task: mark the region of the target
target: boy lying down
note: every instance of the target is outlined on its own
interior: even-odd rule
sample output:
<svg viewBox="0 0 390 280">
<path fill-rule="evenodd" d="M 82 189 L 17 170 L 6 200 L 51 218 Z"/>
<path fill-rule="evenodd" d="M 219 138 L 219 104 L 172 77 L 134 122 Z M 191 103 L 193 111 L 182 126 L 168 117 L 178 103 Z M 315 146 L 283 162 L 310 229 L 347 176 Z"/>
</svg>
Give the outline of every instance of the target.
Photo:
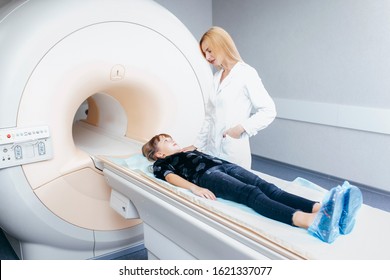
<svg viewBox="0 0 390 280">
<path fill-rule="evenodd" d="M 142 153 L 149 161 L 154 161 L 153 168 L 154 176 L 181 188 L 188 189 L 196 195 L 201 197 L 214 200 L 218 197 L 246 205 L 262 215 L 289 225 L 307 229 L 308 233 L 327 243 L 331 243 L 341 234 L 349 234 L 354 227 L 357 213 L 362 204 L 362 194 L 357 187 L 350 185 L 346 182 L 341 186 L 334 187 L 327 194 L 322 203 L 314 201 L 286 192 L 249 171 L 237 165 L 201 152 L 196 150 L 185 151 L 167 134 L 160 134 L 155 136 L 142 147 Z"/>
</svg>

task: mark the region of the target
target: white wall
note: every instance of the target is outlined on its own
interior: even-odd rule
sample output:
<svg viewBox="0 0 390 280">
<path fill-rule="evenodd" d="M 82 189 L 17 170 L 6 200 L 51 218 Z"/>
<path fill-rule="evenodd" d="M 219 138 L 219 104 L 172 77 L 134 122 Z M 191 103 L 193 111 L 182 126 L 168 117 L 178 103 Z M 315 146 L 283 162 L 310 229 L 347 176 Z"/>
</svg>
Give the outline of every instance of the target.
<svg viewBox="0 0 390 280">
<path fill-rule="evenodd" d="M 317 0 L 213 0 L 213 24 L 221 26 L 228 30 L 234 38 L 244 60 L 256 68 L 269 92 L 275 100 L 279 116 L 275 122 L 252 139 L 252 150 L 254 154 L 368 185 L 373 187 L 390 191 L 390 14 L 390 1 L 374 0 L 331 0 L 327 1 Z"/>
<path fill-rule="evenodd" d="M 198 41 L 203 34 L 212 24 L 212 0 L 154 0 L 158 3 L 163 6 L 171 12 L 186 25 L 186 26 L 191 32 Z"/>
<path fill-rule="evenodd" d="M 12 1 L 10 0 L 0 0 L 0 8 L 10 2 Z"/>
</svg>

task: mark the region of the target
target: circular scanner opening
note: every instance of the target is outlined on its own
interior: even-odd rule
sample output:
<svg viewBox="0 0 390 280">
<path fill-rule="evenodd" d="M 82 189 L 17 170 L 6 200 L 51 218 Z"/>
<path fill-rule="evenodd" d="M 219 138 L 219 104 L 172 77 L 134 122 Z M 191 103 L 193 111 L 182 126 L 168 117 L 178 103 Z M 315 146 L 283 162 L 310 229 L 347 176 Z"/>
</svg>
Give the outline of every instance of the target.
<svg viewBox="0 0 390 280">
<path fill-rule="evenodd" d="M 145 87 L 132 85 L 113 87 L 89 96 L 79 107 L 74 116 L 72 132 L 74 142 L 76 147 L 90 154 L 98 154 L 111 155 L 126 154 L 139 151 L 140 145 L 149 139 L 153 135 L 157 133 L 168 115 L 173 111 L 163 112 L 170 108 L 165 107 L 166 93 L 156 92 Z"/>
</svg>

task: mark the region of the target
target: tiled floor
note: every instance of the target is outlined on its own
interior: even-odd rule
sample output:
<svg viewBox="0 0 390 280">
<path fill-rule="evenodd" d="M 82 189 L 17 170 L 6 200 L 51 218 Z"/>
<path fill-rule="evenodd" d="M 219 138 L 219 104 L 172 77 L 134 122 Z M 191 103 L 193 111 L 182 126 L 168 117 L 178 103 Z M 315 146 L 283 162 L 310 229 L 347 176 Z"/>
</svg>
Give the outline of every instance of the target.
<svg viewBox="0 0 390 280">
<path fill-rule="evenodd" d="M 258 157 L 254 157 L 252 168 L 261 172 L 286 180 L 292 181 L 298 177 L 302 177 L 327 189 L 329 189 L 343 182 L 343 179 L 313 172 L 271 160 Z M 351 182 L 349 183 L 354 184 L 362 190 L 364 203 L 371 206 L 390 212 L 390 194 L 383 191 L 377 191 L 379 190 Z M 9 244 L 3 232 L 0 230 L 0 260 L 17 260 L 18 258 Z M 143 249 L 134 253 L 118 257 L 114 259 L 137 260 L 147 259 L 147 253 L 145 249 Z"/>
</svg>

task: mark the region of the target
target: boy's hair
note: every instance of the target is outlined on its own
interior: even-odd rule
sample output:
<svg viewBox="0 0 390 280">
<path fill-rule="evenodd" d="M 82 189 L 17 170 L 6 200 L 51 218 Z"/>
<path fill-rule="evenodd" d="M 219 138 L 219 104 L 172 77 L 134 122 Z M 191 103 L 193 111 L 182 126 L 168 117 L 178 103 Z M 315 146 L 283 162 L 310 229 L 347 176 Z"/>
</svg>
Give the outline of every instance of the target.
<svg viewBox="0 0 390 280">
<path fill-rule="evenodd" d="M 169 138 L 173 138 L 170 135 L 162 133 L 154 136 L 146 143 L 142 146 L 142 154 L 150 161 L 156 161 L 157 159 L 155 155 L 157 151 L 158 153 L 157 145 L 160 140 L 161 137 Z"/>
</svg>

